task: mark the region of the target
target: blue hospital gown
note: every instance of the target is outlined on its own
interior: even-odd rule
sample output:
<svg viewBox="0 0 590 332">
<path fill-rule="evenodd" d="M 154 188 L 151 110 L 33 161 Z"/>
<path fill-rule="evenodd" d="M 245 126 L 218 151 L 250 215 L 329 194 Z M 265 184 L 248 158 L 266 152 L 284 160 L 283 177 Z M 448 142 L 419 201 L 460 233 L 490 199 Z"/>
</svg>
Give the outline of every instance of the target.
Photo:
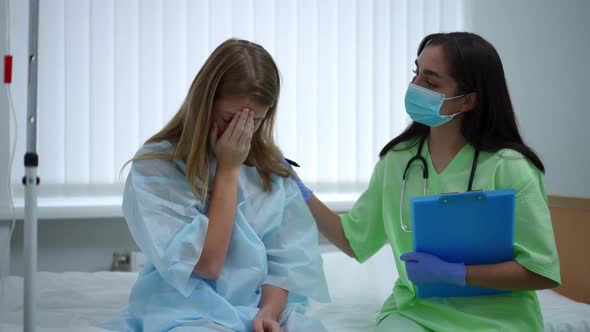
<svg viewBox="0 0 590 332">
<path fill-rule="evenodd" d="M 220 277 L 216 280 L 206 280 L 194 274 L 193 270 L 201 254 L 208 225 L 207 205 L 196 199 L 185 176 L 185 162 L 160 159 L 133 161 L 127 181 L 123 198 L 123 212 L 134 240 L 150 261 L 139 275 L 130 295 L 128 308 L 103 327 L 118 331 L 252 331 L 252 321 L 256 316 L 261 295 L 261 287 L 266 284 L 274 285 L 289 291 L 289 299 L 279 322 L 285 331 L 325 331 L 319 321 L 304 314 L 308 296 L 322 302 L 330 301 L 318 245 L 318 230 L 294 180 L 273 175 L 273 192 L 264 192 L 261 178 L 255 168 L 242 164 L 238 181 L 237 205 L 231 241 Z M 149 143 L 140 149 L 136 156 L 155 151 L 172 154 L 174 147 L 170 142 Z M 215 160 L 210 163 L 211 186 L 215 170 Z"/>
</svg>

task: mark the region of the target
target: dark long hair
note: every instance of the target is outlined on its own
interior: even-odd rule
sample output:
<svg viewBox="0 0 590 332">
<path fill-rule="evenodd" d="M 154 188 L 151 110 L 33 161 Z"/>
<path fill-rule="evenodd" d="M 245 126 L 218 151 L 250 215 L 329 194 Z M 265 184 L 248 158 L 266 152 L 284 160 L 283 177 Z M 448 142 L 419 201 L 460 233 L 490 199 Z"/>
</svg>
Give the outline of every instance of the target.
<svg viewBox="0 0 590 332">
<path fill-rule="evenodd" d="M 524 143 L 519 132 L 500 57 L 494 47 L 487 41 L 481 37 L 472 33 L 455 32 L 431 34 L 425 37 L 420 44 L 417 52 L 419 56 L 426 46 L 441 46 L 447 56 L 451 76 L 458 84 L 458 94 L 477 93 L 475 109 L 464 113 L 461 129 L 462 134 L 470 145 L 481 151 L 496 152 L 501 149 L 508 148 L 519 152 L 527 158 L 541 171 L 545 171 L 543 164 L 534 151 Z M 384 146 L 379 155 L 381 157 L 401 142 L 410 142 L 399 149 L 408 149 L 417 143 L 419 139 L 428 135 L 431 128 L 427 126 L 414 121 L 407 129 Z"/>
</svg>

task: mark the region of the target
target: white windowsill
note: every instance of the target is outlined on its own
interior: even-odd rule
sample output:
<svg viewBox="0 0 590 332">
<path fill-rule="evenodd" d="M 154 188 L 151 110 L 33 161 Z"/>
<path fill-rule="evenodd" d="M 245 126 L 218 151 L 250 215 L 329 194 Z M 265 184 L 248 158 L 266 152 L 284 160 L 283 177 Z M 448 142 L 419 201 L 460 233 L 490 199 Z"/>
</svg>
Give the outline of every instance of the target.
<svg viewBox="0 0 590 332">
<path fill-rule="evenodd" d="M 37 216 L 39 220 L 72 219 L 113 218 L 122 217 L 121 205 L 123 188 L 123 185 L 106 185 L 102 186 L 98 185 L 89 186 L 83 185 L 69 185 L 65 186 L 55 185 L 42 185 L 38 187 L 37 198 Z M 21 221 L 24 217 L 24 192 L 21 186 L 14 189 L 14 205 L 16 218 Z M 9 210 L 5 211 L 0 211 L 0 220 L 7 220 L 13 218 Z"/>
<path fill-rule="evenodd" d="M 110 188 L 106 190 L 103 189 L 83 190 L 78 189 L 71 190 L 46 190 L 38 194 L 38 201 L 37 216 L 39 220 L 76 219 L 120 218 L 123 216 L 121 208 L 122 197 L 121 196 L 122 188 Z M 316 196 L 332 210 L 338 212 L 344 212 L 349 210 L 360 195 L 360 192 L 349 192 L 344 193 L 334 192 L 321 192 L 316 192 Z M 24 198 L 21 192 L 17 194 L 14 200 L 16 218 L 21 221 L 24 217 Z M 9 220 L 13 218 L 9 210 L 4 211 L 0 211 L 0 220 Z"/>
<path fill-rule="evenodd" d="M 102 218 L 115 218 L 122 217 L 121 204 L 121 196 L 92 196 L 68 197 L 58 196 L 56 197 L 38 197 L 38 204 L 37 215 L 38 219 L 79 219 Z M 24 218 L 24 198 L 17 198 L 15 201 L 15 212 L 16 218 L 20 220 Z M 10 219 L 11 217 L 0 214 L 0 219 Z"/>
</svg>

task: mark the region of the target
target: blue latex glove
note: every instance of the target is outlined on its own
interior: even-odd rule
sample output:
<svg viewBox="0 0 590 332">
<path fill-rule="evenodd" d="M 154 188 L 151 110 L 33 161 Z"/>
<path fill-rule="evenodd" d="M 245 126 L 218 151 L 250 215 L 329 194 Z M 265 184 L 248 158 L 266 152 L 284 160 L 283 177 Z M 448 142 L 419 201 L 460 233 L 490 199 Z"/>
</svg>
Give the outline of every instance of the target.
<svg viewBox="0 0 590 332">
<path fill-rule="evenodd" d="M 410 280 L 416 285 L 439 283 L 451 284 L 461 286 L 465 286 L 466 282 L 466 267 L 464 263 L 449 263 L 433 255 L 421 252 L 407 252 L 400 256 L 400 260 L 405 261 L 407 275 Z"/>
<path fill-rule="evenodd" d="M 296 183 L 306 203 L 308 201 L 313 194 L 313 193 L 309 188 L 305 186 L 295 171 L 289 163 L 285 160 L 283 160 L 283 164 L 284 164 L 290 168 L 293 174 L 291 177 Z"/>
</svg>

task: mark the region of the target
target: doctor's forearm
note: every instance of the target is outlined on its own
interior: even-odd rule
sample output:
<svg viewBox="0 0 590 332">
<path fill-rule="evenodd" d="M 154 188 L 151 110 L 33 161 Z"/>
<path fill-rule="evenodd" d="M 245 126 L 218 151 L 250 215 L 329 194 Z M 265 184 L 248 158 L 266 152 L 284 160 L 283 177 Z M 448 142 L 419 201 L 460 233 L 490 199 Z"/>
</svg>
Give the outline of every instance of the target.
<svg viewBox="0 0 590 332">
<path fill-rule="evenodd" d="M 237 184 L 239 173 L 239 169 L 227 170 L 218 169 L 214 179 L 213 188 L 210 206 L 208 212 L 209 221 L 202 253 L 194 269 L 195 274 L 207 279 L 217 279 L 221 273 L 231 238 L 237 202 Z"/>
<path fill-rule="evenodd" d="M 307 204 L 315 220 L 319 230 L 326 238 L 342 251 L 349 256 L 355 258 L 355 255 L 348 241 L 345 236 L 340 217 L 326 206 L 313 194 L 307 203 Z"/>
<path fill-rule="evenodd" d="M 555 282 L 543 276 L 537 274 L 525 268 L 516 261 L 510 261 L 496 264 L 484 265 L 473 265 L 467 266 L 466 281 L 468 285 L 480 286 L 497 289 L 517 291 L 522 290 L 535 290 L 551 288 L 555 286 Z"/>
</svg>

